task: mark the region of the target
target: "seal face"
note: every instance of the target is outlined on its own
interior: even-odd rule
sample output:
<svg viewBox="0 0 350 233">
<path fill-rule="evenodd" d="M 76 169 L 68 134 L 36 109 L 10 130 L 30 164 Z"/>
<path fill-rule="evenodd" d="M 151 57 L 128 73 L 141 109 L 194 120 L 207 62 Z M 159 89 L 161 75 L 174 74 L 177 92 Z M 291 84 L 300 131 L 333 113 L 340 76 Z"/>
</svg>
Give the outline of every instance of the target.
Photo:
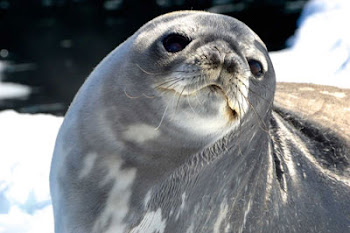
<svg viewBox="0 0 350 233">
<path fill-rule="evenodd" d="M 178 128 L 189 131 L 197 137 L 202 136 L 208 137 L 206 144 L 213 142 L 213 134 L 220 138 L 242 119 L 249 109 L 250 104 L 256 105 L 256 111 L 265 111 L 269 108 L 259 109 L 263 105 L 258 104 L 257 97 L 248 97 L 249 87 L 258 95 L 262 95 L 271 103 L 275 83 L 272 66 L 267 54 L 265 47 L 259 38 L 247 27 L 242 23 L 230 17 L 205 13 L 181 12 L 183 13 L 170 14 L 156 19 L 142 28 L 133 37 L 133 52 L 130 59 L 133 61 L 127 69 L 133 71 L 134 79 L 142 79 L 141 83 L 148 82 L 138 89 L 128 83 L 124 84 L 126 92 L 131 96 L 161 96 L 161 103 L 157 104 L 163 106 L 162 113 Z M 268 92 L 264 86 L 270 87 Z M 159 126 L 163 123 L 159 119 Z"/>
<path fill-rule="evenodd" d="M 91 74 L 76 96 L 67 114 L 58 136 L 52 163 L 50 179 L 56 232 L 275 232 L 320 232 L 328 230 L 335 232 L 347 231 L 349 224 L 349 161 L 348 157 L 349 147 L 333 135 L 333 146 L 342 150 L 327 155 L 327 145 L 318 140 L 322 132 L 312 125 L 302 125 L 314 129 L 314 134 L 307 135 L 298 129 L 298 123 L 305 122 L 283 110 L 271 111 L 275 89 L 275 74 L 265 46 L 258 36 L 243 23 L 231 17 L 209 13 L 193 11 L 181 11 L 161 16 L 147 23 L 103 60 Z"/>
</svg>

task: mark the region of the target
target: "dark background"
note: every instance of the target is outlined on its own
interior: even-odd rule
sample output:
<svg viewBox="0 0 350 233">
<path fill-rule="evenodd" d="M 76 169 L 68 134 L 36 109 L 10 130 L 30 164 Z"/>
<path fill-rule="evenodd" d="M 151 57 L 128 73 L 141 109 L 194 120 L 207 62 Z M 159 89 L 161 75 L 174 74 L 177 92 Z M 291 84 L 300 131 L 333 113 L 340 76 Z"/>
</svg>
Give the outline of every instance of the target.
<svg viewBox="0 0 350 233">
<path fill-rule="evenodd" d="M 32 113 L 50 113 L 63 116 L 78 89 L 89 74 L 102 58 L 149 20 L 161 14 L 176 10 L 204 10 L 233 16 L 244 22 L 258 34 L 266 44 L 270 51 L 279 50 L 285 48 L 285 41 L 295 33 L 296 22 L 306 1 L 307 0 L 145 0 L 0 0 L 0 61 L 9 63 L 4 72 L 2 82 L 13 82 L 27 85 L 33 88 L 32 94 L 26 99 L 10 99 L 0 100 L 0 110 L 9 109 L 14 109 L 19 112 Z"/>
</svg>

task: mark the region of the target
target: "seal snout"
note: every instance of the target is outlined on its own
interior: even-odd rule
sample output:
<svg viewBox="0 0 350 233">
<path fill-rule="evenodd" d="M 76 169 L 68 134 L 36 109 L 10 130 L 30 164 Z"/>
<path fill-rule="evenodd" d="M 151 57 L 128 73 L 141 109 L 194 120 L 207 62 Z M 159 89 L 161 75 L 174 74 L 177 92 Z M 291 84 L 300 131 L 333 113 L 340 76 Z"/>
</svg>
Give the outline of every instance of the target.
<svg viewBox="0 0 350 233">
<path fill-rule="evenodd" d="M 246 63 L 243 59 L 242 56 L 233 49 L 226 43 L 217 42 L 219 43 L 207 45 L 201 49 L 204 51 L 206 61 L 201 64 L 209 64 L 209 68 L 202 65 L 202 69 L 207 75 L 207 88 L 212 92 L 224 97 L 226 104 L 226 109 L 225 111 L 229 116 L 232 121 L 243 115 L 246 108 L 247 90 L 248 92 L 249 78 L 246 73 L 247 67 Z"/>
<path fill-rule="evenodd" d="M 238 74 L 241 67 L 239 66 L 242 64 L 240 56 L 227 46 L 225 46 L 220 44 L 218 45 L 208 45 L 205 49 L 204 47 L 204 51 L 206 51 L 207 55 L 203 56 L 208 60 L 208 64 L 210 64 L 210 68 L 215 70 L 215 69 L 219 72 L 219 76 L 223 73 L 236 74 L 237 72 Z M 216 77 L 214 78 L 218 78 L 220 77 Z"/>
</svg>

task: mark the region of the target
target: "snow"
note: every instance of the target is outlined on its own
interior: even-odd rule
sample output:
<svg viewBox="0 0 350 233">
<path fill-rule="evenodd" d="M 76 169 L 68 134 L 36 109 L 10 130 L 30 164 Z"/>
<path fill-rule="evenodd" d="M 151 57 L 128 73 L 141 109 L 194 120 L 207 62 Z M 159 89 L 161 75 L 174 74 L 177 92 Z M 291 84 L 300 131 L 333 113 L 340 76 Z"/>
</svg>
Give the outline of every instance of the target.
<svg viewBox="0 0 350 233">
<path fill-rule="evenodd" d="M 299 20 L 300 26 L 293 37 L 288 41 L 291 47 L 281 51 L 270 53 L 272 61 L 276 70 L 277 81 L 290 82 L 315 83 L 319 84 L 335 86 L 343 88 L 350 88 L 350 30 L 347 29 L 347 23 L 350 22 L 350 0 L 311 0 L 305 7 Z"/>
<path fill-rule="evenodd" d="M 8 65 L 6 62 L 0 62 L 0 99 L 23 98 L 22 99 L 27 97 L 30 94 L 31 90 L 28 86 L 23 85 L 14 83 L 5 83 L 1 82 L 2 78 L 2 75 L 1 75 L 5 69 Z"/>
<path fill-rule="evenodd" d="M 27 86 L 19 84 L 11 83 L 1 83 L 0 81 L 0 99 L 22 98 L 23 98 L 27 97 L 30 93 L 30 88 Z"/>
<path fill-rule="evenodd" d="M 49 176 L 50 162 L 55 140 L 62 118 L 49 115 L 39 114 L 34 115 L 20 114 L 10 110 L 0 112 L 0 233 L 53 233 L 53 216 L 49 193 Z M 315 83 L 350 88 L 350 32 L 347 28 L 346 22 L 350 22 L 350 0 L 313 0 L 308 3 L 299 20 L 300 27 L 292 38 L 288 42 L 290 47 L 284 50 L 270 53 L 276 70 L 278 81 Z M 26 92 L 15 87 L 17 93 L 11 90 L 10 85 L 1 82 L 0 76 L 0 99 L 11 96 L 24 97 Z M 0 62 L 0 72 L 4 65 Z"/>
<path fill-rule="evenodd" d="M 11 110 L 0 112 L 0 199 L 0 233 L 48 233 L 53 232 L 53 217 L 49 191 L 49 181 L 48 181 L 51 158 L 54 146 L 55 139 L 60 125 L 62 121 L 62 117 L 58 117 L 42 114 L 31 115 L 27 114 L 19 114 Z"/>
</svg>

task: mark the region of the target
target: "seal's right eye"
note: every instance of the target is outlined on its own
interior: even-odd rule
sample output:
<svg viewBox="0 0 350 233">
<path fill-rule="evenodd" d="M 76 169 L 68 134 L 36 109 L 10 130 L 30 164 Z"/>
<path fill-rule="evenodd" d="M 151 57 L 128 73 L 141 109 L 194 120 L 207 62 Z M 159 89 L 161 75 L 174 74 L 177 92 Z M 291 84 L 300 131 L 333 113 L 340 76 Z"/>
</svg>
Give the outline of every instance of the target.
<svg viewBox="0 0 350 233">
<path fill-rule="evenodd" d="M 190 39 L 186 37 L 179 34 L 170 34 L 164 38 L 162 42 L 164 47 L 166 50 L 167 51 L 171 53 L 175 53 L 183 50 L 191 41 Z"/>
<path fill-rule="evenodd" d="M 248 63 L 250 67 L 250 69 L 253 75 L 257 78 L 258 78 L 262 77 L 264 72 L 263 69 L 262 65 L 259 61 L 252 59 L 248 61 Z"/>
</svg>

